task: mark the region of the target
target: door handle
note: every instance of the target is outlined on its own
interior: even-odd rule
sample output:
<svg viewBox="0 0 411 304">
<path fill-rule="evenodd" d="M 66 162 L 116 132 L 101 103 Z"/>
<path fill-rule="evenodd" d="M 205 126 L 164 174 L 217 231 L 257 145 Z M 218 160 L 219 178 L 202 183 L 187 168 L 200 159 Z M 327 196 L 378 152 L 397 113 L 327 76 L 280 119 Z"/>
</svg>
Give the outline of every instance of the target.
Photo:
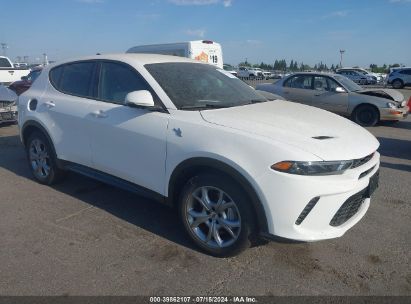
<svg viewBox="0 0 411 304">
<path fill-rule="evenodd" d="M 54 102 L 50 101 L 46 102 L 43 103 L 49 108 L 52 108 L 56 106 Z"/>
<path fill-rule="evenodd" d="M 99 118 L 105 118 L 109 116 L 105 113 L 105 112 L 101 110 L 96 110 L 98 111 L 94 111 L 91 113 L 94 117 Z"/>
</svg>

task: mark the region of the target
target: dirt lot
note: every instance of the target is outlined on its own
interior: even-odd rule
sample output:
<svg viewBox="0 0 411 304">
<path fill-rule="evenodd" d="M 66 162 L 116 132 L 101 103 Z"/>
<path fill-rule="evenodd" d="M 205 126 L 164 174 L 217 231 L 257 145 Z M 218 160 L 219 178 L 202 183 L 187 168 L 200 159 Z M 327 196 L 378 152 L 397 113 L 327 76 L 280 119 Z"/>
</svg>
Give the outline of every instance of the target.
<svg viewBox="0 0 411 304">
<path fill-rule="evenodd" d="M 374 195 L 369 211 L 361 222 L 339 239 L 313 243 L 288 244 L 272 242 L 267 245 L 252 248 L 236 258 L 219 259 L 207 256 L 197 251 L 187 240 L 172 211 L 166 207 L 132 194 L 71 173 L 63 184 L 52 187 L 42 186 L 32 180 L 27 165 L 23 148 L 18 139 L 16 126 L 4 126 L 0 128 L 0 295 L 298 295 L 411 295 L 411 231 L 411 118 L 394 125 L 380 125 L 369 129 L 381 142 L 380 152 L 382 156 L 380 187 Z M 411 90 L 403 90 L 407 95 L 411 95 Z"/>
</svg>

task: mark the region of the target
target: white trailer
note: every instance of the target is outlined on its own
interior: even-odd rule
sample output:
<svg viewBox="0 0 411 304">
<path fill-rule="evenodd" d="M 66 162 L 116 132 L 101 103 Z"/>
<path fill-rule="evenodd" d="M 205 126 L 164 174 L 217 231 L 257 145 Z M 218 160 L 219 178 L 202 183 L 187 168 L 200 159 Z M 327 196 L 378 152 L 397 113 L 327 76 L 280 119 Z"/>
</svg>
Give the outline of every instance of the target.
<svg viewBox="0 0 411 304">
<path fill-rule="evenodd" d="M 128 50 L 127 53 L 146 53 L 157 54 L 170 55 L 190 58 L 211 64 L 217 66 L 222 69 L 223 67 L 223 58 L 221 46 L 220 44 L 212 41 L 206 40 L 200 40 L 196 41 L 192 41 L 177 43 L 158 44 L 148 45 L 142 45 L 133 47 Z"/>
</svg>

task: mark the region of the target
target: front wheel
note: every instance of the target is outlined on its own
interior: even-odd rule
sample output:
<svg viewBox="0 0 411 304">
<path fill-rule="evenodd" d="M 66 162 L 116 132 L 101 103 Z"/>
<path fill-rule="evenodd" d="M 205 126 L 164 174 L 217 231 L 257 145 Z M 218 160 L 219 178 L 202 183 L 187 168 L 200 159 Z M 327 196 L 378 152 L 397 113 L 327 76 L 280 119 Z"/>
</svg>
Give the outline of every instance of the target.
<svg viewBox="0 0 411 304">
<path fill-rule="evenodd" d="M 179 213 L 185 229 L 192 240 L 202 249 L 213 256 L 222 257 L 232 256 L 238 254 L 251 245 L 250 240 L 253 224 L 253 214 L 250 208 L 250 203 L 245 194 L 238 185 L 227 178 L 218 175 L 208 174 L 193 177 L 186 183 L 180 196 Z"/>
<path fill-rule="evenodd" d="M 353 113 L 352 117 L 355 122 L 360 125 L 365 127 L 372 126 L 373 126 L 378 123 L 379 119 L 379 114 L 378 110 L 374 107 L 369 105 L 362 105 L 357 108 Z"/>
</svg>

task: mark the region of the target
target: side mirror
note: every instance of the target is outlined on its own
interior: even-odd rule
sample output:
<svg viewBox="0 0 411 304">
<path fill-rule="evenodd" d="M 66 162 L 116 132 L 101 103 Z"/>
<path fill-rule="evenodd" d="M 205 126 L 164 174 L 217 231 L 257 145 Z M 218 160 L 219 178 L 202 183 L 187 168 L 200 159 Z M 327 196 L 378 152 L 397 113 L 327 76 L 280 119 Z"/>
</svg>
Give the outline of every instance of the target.
<svg viewBox="0 0 411 304">
<path fill-rule="evenodd" d="M 344 88 L 340 87 L 336 87 L 335 90 L 336 93 L 346 93 L 346 90 Z"/>
<path fill-rule="evenodd" d="M 134 91 L 127 94 L 125 98 L 125 103 L 128 105 L 138 107 L 142 107 L 146 108 L 149 107 L 153 107 L 155 106 L 153 98 L 150 92 L 146 90 L 140 90 L 138 91 Z"/>
<path fill-rule="evenodd" d="M 28 81 L 28 76 L 23 76 L 22 75 L 21 80 L 26 81 Z"/>
</svg>

